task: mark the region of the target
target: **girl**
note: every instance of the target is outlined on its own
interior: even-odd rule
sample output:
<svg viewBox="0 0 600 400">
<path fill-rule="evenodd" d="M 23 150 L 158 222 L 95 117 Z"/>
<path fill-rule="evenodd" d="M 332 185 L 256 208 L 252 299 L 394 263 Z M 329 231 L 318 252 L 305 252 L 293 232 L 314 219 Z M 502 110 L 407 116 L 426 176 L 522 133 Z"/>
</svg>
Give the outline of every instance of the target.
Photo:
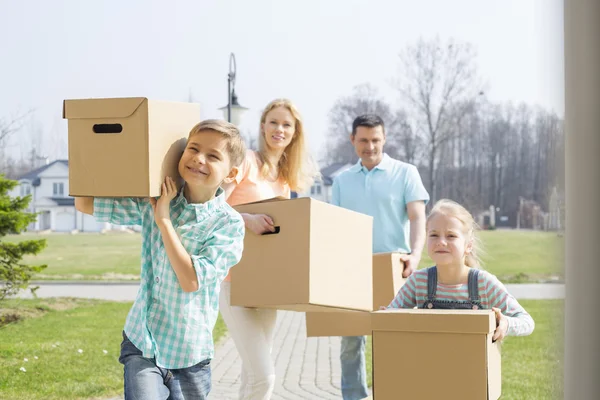
<svg viewBox="0 0 600 400">
<path fill-rule="evenodd" d="M 260 122 L 259 151 L 248 151 L 235 182 L 223 186 L 228 203 L 233 206 L 280 196 L 290 198 L 291 190 L 300 191 L 311 186 L 316 173 L 312 160 L 307 156 L 302 120 L 294 105 L 287 99 L 276 99 L 267 105 L 262 114 Z M 221 286 L 220 305 L 221 313 L 242 360 L 241 384 L 238 399 L 266 400 L 271 398 L 275 381 L 275 373 L 271 353 L 277 314 L 277 310 L 238 307 L 230 305 L 230 279 L 228 275 Z M 275 229 L 272 219 L 266 215 L 242 214 L 246 227 L 255 234 L 259 235 Z"/>
<path fill-rule="evenodd" d="M 479 269 L 480 265 L 479 254 L 480 250 L 479 241 L 475 234 L 477 225 L 469 212 L 454 201 L 444 199 L 437 202 L 432 209 L 426 221 L 427 243 L 427 251 L 435 266 L 414 272 L 403 286 L 387 308 L 465 309 L 493 309 L 496 315 L 497 327 L 492 340 L 501 340 L 506 336 L 526 336 L 534 331 L 534 321 L 513 296 L 509 294 L 505 287 L 494 275 Z"/>
</svg>

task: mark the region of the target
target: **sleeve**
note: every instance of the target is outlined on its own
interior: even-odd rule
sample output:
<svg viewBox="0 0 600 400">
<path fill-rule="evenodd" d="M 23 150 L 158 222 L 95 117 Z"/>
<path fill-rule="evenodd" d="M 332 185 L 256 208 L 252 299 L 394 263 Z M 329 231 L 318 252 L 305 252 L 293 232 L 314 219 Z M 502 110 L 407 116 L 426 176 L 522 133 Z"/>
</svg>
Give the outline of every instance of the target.
<svg viewBox="0 0 600 400">
<path fill-rule="evenodd" d="M 422 180 L 417 168 L 413 165 L 409 165 L 406 175 L 405 183 L 404 194 L 405 203 L 422 200 L 427 204 L 430 198 L 429 195 L 422 182 Z"/>
<path fill-rule="evenodd" d="M 199 251 L 191 255 L 192 262 L 195 269 L 199 285 L 199 290 L 209 284 L 222 281 L 228 273 L 230 268 L 234 266 L 241 260 L 243 248 L 245 229 L 244 221 L 240 215 L 236 216 L 228 216 L 227 222 L 214 230 L 208 240 L 201 244 Z"/>
<path fill-rule="evenodd" d="M 507 336 L 525 336 L 529 335 L 533 332 L 535 325 L 533 318 L 529 314 L 507 290 L 505 286 L 492 274 L 486 273 L 484 285 L 486 289 L 488 306 L 500 309 L 503 315 L 507 316 L 508 324 Z"/>
<path fill-rule="evenodd" d="M 98 198 L 94 198 L 94 210 L 93 215 L 99 222 L 107 222 L 119 225 L 142 225 L 142 216 L 144 207 L 149 206 L 149 203 L 147 199 L 137 198 Z"/>
<path fill-rule="evenodd" d="M 332 186 L 332 191 L 331 204 L 338 206 L 340 206 L 340 195 L 339 180 L 335 177 Z"/>
<path fill-rule="evenodd" d="M 392 308 L 396 308 L 411 309 L 417 306 L 416 289 L 416 280 L 414 272 L 408 278 L 406 282 L 400 289 L 395 297 L 387 307 L 388 309 Z"/>
</svg>

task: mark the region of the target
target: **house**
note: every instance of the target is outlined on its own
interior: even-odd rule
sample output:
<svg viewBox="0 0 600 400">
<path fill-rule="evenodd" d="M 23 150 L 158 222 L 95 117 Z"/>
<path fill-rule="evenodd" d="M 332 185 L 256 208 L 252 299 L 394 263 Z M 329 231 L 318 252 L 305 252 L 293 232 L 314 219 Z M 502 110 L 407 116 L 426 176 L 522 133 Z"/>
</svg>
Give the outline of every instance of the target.
<svg viewBox="0 0 600 400">
<path fill-rule="evenodd" d="M 334 163 L 320 170 L 321 177 L 315 181 L 312 187 L 306 192 L 295 194 L 291 197 L 310 197 L 320 201 L 330 203 L 332 195 L 332 186 L 334 178 L 342 172 L 348 169 L 354 165 L 349 163 Z"/>
<path fill-rule="evenodd" d="M 94 217 L 76 211 L 73 197 L 68 196 L 69 190 L 69 173 L 67 160 L 56 160 L 27 173 L 17 178 L 19 184 L 8 194 L 13 197 L 31 195 L 32 198 L 27 212 L 39 213 L 37 221 L 28 226 L 28 231 L 42 231 L 47 230 L 59 232 L 70 232 L 76 230 L 84 232 L 97 232 L 107 229 L 112 229 L 111 224 L 97 222 Z"/>
</svg>

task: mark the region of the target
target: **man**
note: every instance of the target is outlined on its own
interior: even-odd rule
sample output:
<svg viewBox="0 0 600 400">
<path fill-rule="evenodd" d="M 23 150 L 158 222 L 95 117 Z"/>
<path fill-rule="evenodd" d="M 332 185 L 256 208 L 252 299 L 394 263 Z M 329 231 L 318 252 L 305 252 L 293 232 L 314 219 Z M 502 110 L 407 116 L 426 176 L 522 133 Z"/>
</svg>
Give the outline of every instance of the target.
<svg viewBox="0 0 600 400">
<path fill-rule="evenodd" d="M 383 152 L 386 138 L 383 120 L 378 115 L 366 114 L 358 117 L 354 120 L 350 139 L 360 160 L 352 167 L 335 178 L 333 184 L 332 204 L 368 215 L 373 217 L 373 253 L 398 251 L 404 254 L 400 257 L 404 263 L 403 277 L 407 277 L 418 267 L 425 241 L 425 205 L 430 200 L 416 166 L 393 159 Z M 344 400 L 358 400 L 369 396 L 366 378 L 365 347 L 366 337 L 341 337 L 342 396 Z"/>
</svg>

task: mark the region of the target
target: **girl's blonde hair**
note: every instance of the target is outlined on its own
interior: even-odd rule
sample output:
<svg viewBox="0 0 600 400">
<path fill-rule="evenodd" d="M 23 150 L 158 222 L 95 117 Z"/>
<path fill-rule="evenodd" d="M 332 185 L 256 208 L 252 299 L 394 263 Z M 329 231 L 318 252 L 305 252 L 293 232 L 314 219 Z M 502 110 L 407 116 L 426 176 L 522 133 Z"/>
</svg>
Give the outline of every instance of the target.
<svg viewBox="0 0 600 400">
<path fill-rule="evenodd" d="M 470 212 L 461 205 L 454 201 L 447 199 L 441 199 L 434 204 L 427 218 L 426 226 L 434 215 L 440 214 L 458 219 L 464 226 L 464 231 L 467 241 L 472 243 L 472 247 L 470 253 L 466 254 L 465 259 L 465 265 L 474 268 L 481 268 L 483 264 L 481 258 L 480 258 L 484 251 L 482 243 L 478 236 L 479 226 L 474 219 Z"/>
<path fill-rule="evenodd" d="M 266 121 L 267 114 L 272 110 L 278 107 L 286 107 L 295 119 L 295 133 L 290 143 L 285 149 L 277 165 L 278 169 L 279 177 L 284 179 L 293 191 L 300 192 L 312 186 L 315 178 L 319 175 L 318 170 L 313 160 L 309 155 L 306 148 L 304 130 L 302 120 L 298 111 L 291 101 L 287 99 L 275 99 L 268 104 L 263 111 L 260 121 L 259 132 L 259 149 L 258 154 L 262 163 L 261 174 L 265 177 L 269 176 L 271 170 L 275 167 L 267 156 L 267 144 L 264 136 L 263 125 Z"/>
</svg>

